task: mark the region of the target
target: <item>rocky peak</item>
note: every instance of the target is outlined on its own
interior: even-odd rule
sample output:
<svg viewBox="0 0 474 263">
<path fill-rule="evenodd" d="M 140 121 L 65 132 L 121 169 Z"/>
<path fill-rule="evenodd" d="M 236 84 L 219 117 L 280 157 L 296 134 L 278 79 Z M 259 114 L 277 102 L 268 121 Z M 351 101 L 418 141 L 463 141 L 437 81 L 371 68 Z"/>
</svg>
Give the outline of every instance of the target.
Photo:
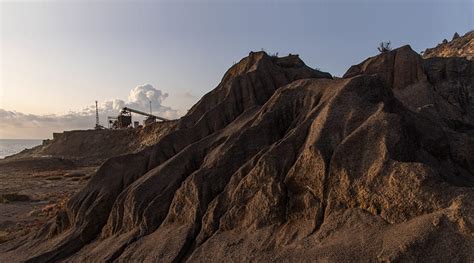
<svg viewBox="0 0 474 263">
<path fill-rule="evenodd" d="M 440 57 L 464 57 L 471 61 L 474 57 L 474 31 L 468 31 L 465 35 L 461 36 L 456 32 L 453 37 L 451 41 L 444 41 L 440 44 L 433 48 L 426 49 L 423 53 L 423 58 Z"/>
<path fill-rule="evenodd" d="M 452 40 L 458 39 L 460 36 L 457 32 L 455 32 L 452 38 Z"/>
<path fill-rule="evenodd" d="M 474 88 L 472 84 L 474 80 L 474 63 L 468 59 L 457 57 L 437 57 L 424 59 L 407 45 L 367 59 L 360 64 L 352 66 L 343 77 L 349 78 L 359 75 L 377 75 L 387 86 L 391 88 L 396 98 L 412 111 L 417 112 L 443 125 L 447 125 L 453 129 L 469 129 L 474 126 Z M 465 41 L 467 36 L 463 36 L 456 41 Z M 453 45 L 450 41 L 447 45 Z"/>
<path fill-rule="evenodd" d="M 357 65 L 351 66 L 348 71 L 344 74 L 343 78 L 349 78 L 357 75 L 366 74 L 376 74 L 381 77 L 385 84 L 396 90 L 403 89 L 412 84 L 417 82 L 424 81 L 426 77 L 423 72 L 422 60 L 419 54 L 412 50 L 408 44 L 399 48 L 369 58 Z"/>
<path fill-rule="evenodd" d="M 251 52 L 228 70 L 217 87 L 206 95 L 192 107 L 186 116 L 182 117 L 181 127 L 189 127 L 194 125 L 206 114 L 224 114 L 228 115 L 224 119 L 231 120 L 244 111 L 256 106 L 265 103 L 272 94 L 280 87 L 299 79 L 310 78 L 326 78 L 330 79 L 333 77 L 328 73 L 313 69 L 305 65 L 298 55 L 290 55 L 283 57 L 270 56 L 264 51 Z"/>
</svg>

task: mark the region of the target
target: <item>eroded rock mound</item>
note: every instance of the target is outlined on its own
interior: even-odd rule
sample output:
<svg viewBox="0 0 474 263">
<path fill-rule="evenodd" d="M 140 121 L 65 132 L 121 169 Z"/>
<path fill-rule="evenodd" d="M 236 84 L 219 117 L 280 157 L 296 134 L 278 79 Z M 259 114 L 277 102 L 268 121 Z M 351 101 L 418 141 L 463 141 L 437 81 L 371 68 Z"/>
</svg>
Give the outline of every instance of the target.
<svg viewBox="0 0 474 263">
<path fill-rule="evenodd" d="M 434 122 L 441 127 L 448 137 L 447 142 L 450 146 L 450 155 L 463 169 L 456 169 L 449 166 L 445 172 L 456 170 L 457 177 L 446 177 L 457 184 L 473 186 L 474 160 L 473 152 L 474 148 L 474 62 L 457 57 L 423 59 L 407 45 L 393 51 L 384 53 L 378 56 L 369 58 L 360 64 L 351 67 L 343 77 L 347 78 L 360 75 L 377 75 L 386 85 L 391 86 L 395 97 L 410 110 Z"/>
<path fill-rule="evenodd" d="M 99 165 L 109 158 L 142 150 L 148 146 L 153 145 L 162 137 L 166 134 L 172 131 L 175 127 L 177 121 L 158 122 L 147 126 L 134 129 L 114 129 L 92 130 L 79 130 L 67 131 L 60 133 L 53 133 L 53 140 L 45 140 L 42 145 L 37 146 L 31 149 L 27 149 L 19 153 L 5 158 L 11 160 L 18 160 L 35 158 L 40 161 L 47 157 L 68 159 L 79 165 Z"/>
<path fill-rule="evenodd" d="M 434 118 L 432 113 L 417 110 L 420 100 L 410 100 L 407 94 L 420 92 L 434 94 L 433 87 L 452 80 L 429 69 L 424 60 L 407 46 L 373 58 L 351 68 L 343 79 L 333 80 L 330 75 L 309 68 L 296 56 L 275 59 L 262 52 L 252 53 L 230 69 L 216 89 L 205 96 L 178 122 L 175 130 L 162 138 L 157 144 L 138 153 L 113 158 L 105 162 L 87 186 L 70 200 L 65 211 L 39 233 L 0 246 L 3 258 L 37 261 L 196 261 L 294 261 L 317 260 L 325 261 L 370 260 L 474 260 L 473 215 L 473 172 L 463 158 L 472 158 L 473 150 L 466 147 L 456 158 L 456 147 L 451 138 L 473 139 L 467 126 L 462 132 L 446 124 L 453 115 L 449 114 Z M 453 76 L 465 74 L 456 68 Z"/>
</svg>

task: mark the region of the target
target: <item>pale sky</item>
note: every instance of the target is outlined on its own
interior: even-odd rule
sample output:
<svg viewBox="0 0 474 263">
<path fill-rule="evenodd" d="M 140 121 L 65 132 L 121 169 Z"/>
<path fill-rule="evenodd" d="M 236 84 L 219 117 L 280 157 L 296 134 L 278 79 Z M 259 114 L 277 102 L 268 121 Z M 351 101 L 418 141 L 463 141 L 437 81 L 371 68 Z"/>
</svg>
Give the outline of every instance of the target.
<svg viewBox="0 0 474 263">
<path fill-rule="evenodd" d="M 352 65 L 378 53 L 376 47 L 380 41 L 391 41 L 393 47 L 409 44 L 417 51 L 434 46 L 445 38 L 450 39 L 455 31 L 462 34 L 473 29 L 474 1 L 382 1 L 337 1 L 172 1 L 139 2 L 95 1 L 1 2 L 0 103 L 0 138 L 49 138 L 52 131 L 93 127 L 95 120 L 88 107 L 96 100 L 103 105 L 116 99 L 126 103 L 139 104 L 129 92 L 136 87 L 151 87 L 161 94 L 156 103 L 156 112 L 178 116 L 185 113 L 200 97 L 214 88 L 230 66 L 253 50 L 265 50 L 281 54 L 298 53 L 308 65 L 340 76 Z M 76 121 L 72 116 L 81 115 L 81 121 Z M 46 122 L 43 115 L 49 115 Z"/>
</svg>

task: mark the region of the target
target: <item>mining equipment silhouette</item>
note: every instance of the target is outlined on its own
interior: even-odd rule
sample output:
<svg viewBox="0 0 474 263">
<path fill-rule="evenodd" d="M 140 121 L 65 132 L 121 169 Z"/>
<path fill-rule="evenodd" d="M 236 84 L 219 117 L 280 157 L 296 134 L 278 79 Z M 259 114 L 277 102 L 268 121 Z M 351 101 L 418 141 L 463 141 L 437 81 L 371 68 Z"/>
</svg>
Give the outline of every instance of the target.
<svg viewBox="0 0 474 263">
<path fill-rule="evenodd" d="M 154 115 L 152 114 L 151 101 L 150 103 L 150 113 L 148 113 L 127 107 L 122 108 L 118 116 L 116 117 L 108 116 L 108 123 L 110 129 L 122 129 L 131 127 L 136 128 L 140 127 L 139 122 L 134 120 L 132 127 L 132 113 L 142 115 L 148 117 L 144 121 L 144 125 L 147 126 L 154 123 L 158 120 L 163 121 L 168 121 L 168 119 Z"/>
</svg>

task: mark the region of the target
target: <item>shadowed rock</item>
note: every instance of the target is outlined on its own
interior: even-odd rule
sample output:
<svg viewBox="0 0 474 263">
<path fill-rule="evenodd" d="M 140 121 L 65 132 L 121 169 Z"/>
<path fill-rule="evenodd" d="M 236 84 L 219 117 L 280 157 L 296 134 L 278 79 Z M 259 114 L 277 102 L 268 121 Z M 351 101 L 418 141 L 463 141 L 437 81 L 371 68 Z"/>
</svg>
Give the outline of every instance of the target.
<svg viewBox="0 0 474 263">
<path fill-rule="evenodd" d="M 473 139 L 446 124 L 451 115 L 437 117 L 416 109 L 425 100 L 436 103 L 437 94 L 432 88 L 446 80 L 429 68 L 439 68 L 438 62 L 426 62 L 407 46 L 369 59 L 350 69 L 343 79 L 333 80 L 330 75 L 309 68 L 296 56 L 281 58 L 270 57 L 263 52 L 252 53 L 228 70 L 219 85 L 199 101 L 176 125 L 176 129 L 161 138 L 157 144 L 138 153 L 112 158 L 105 162 L 86 187 L 71 199 L 65 211 L 37 234 L 1 245 L 2 257 L 22 261 L 133 261 L 294 261 L 317 260 L 323 261 L 372 260 L 473 260 L 473 173 L 462 157 L 472 156 L 474 152 L 466 146 L 456 158 L 452 138 Z M 453 79 L 469 78 L 460 72 L 453 75 Z M 417 94 L 430 94 L 428 98 L 409 98 Z"/>
</svg>

